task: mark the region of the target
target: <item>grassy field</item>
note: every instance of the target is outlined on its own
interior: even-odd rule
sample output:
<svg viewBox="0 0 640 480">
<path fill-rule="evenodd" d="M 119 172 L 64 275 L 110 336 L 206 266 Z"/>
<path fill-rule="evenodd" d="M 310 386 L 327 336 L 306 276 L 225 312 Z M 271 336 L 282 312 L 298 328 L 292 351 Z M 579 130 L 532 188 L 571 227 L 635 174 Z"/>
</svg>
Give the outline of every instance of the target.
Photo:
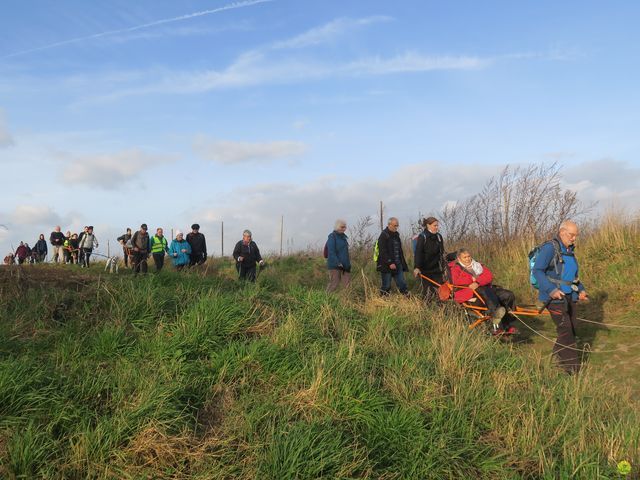
<svg viewBox="0 0 640 480">
<path fill-rule="evenodd" d="M 255 285 L 239 285 L 230 264 L 212 260 L 202 272 L 166 272 L 135 279 L 127 270 L 118 275 L 103 274 L 98 265 L 89 270 L 50 266 L 0 268 L 0 478 L 332 479 L 337 478 L 406 479 L 618 478 L 616 463 L 626 459 L 633 464 L 632 478 L 637 478 L 640 459 L 640 420 L 631 379 L 638 376 L 638 330 L 589 326 L 581 331 L 581 340 L 593 349 L 580 376 L 569 377 L 559 372 L 548 357 L 552 345 L 524 328 L 520 340 L 509 344 L 469 329 L 455 305 L 424 307 L 417 298 L 377 298 L 377 279 L 370 262 L 356 275 L 349 295 L 324 294 L 325 273 L 321 257 L 301 255 L 272 260 Z M 579 248 L 584 281 L 594 299 L 581 316 L 608 323 L 637 326 L 638 273 L 627 266 L 638 257 L 639 236 L 632 225 L 623 231 L 600 229 Z M 522 247 L 487 256 L 501 283 L 514 288 L 523 303 L 531 299 Z M 553 338 L 550 319 L 531 320 L 531 327 Z"/>
</svg>

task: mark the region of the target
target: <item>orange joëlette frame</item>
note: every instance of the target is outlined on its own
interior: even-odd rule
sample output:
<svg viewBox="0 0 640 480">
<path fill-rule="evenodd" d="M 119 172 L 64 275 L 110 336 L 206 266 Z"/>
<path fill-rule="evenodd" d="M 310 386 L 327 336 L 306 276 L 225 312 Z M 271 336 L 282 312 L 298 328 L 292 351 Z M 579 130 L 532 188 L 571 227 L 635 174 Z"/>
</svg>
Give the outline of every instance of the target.
<svg viewBox="0 0 640 480">
<path fill-rule="evenodd" d="M 471 324 L 468 328 L 472 329 L 484 322 L 488 320 L 490 316 L 482 312 L 487 312 L 486 301 L 474 290 L 474 296 L 485 306 L 475 305 L 464 301 L 461 305 L 471 311 L 478 317 L 476 321 Z M 448 282 L 441 284 L 422 274 L 418 275 L 433 284 L 439 288 L 439 296 L 442 301 L 450 300 L 452 291 L 456 289 L 468 288 L 468 286 L 454 285 Z M 517 315 L 534 316 L 542 315 L 537 309 L 528 309 L 516 306 L 511 312 Z"/>
</svg>

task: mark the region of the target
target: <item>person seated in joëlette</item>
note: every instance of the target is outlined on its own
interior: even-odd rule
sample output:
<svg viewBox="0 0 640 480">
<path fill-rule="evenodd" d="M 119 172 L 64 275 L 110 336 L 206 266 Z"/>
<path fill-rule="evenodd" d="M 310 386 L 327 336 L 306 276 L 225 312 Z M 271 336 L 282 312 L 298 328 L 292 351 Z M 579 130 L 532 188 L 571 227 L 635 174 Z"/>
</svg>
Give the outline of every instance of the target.
<svg viewBox="0 0 640 480">
<path fill-rule="evenodd" d="M 492 321 L 494 334 L 506 333 L 511 334 L 517 333 L 517 329 L 510 324 L 514 319 L 508 312 L 515 308 L 515 294 L 509 290 L 493 285 L 493 274 L 486 266 L 475 260 L 467 249 L 463 248 L 457 251 L 456 259 L 449 264 L 451 280 L 454 285 L 454 300 L 460 304 L 469 303 L 479 306 L 484 302 Z M 481 297 L 482 301 L 478 300 L 477 295 Z"/>
</svg>

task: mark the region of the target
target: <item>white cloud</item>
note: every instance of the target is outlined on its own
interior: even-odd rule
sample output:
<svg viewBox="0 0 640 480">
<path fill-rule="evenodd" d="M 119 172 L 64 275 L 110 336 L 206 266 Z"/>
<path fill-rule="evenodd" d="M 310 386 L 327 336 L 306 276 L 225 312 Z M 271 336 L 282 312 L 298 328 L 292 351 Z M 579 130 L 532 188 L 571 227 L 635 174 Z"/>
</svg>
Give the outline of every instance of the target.
<svg viewBox="0 0 640 480">
<path fill-rule="evenodd" d="M 4 113 L 2 109 L 0 109 L 0 148 L 8 147 L 14 145 L 14 141 L 12 136 L 9 131 L 6 121 Z"/>
<path fill-rule="evenodd" d="M 343 71 L 354 75 L 381 75 L 410 72 L 424 72 L 438 70 L 464 70 L 484 68 L 494 61 L 489 58 L 484 58 L 468 56 L 434 56 L 426 55 L 416 52 L 408 52 L 398 56 L 389 58 L 372 57 L 355 61 L 341 68 Z"/>
<path fill-rule="evenodd" d="M 294 49 L 308 47 L 333 41 L 338 37 L 354 29 L 378 23 L 392 20 L 392 18 L 387 16 L 371 16 L 359 19 L 341 18 L 335 19 L 321 26 L 313 28 L 301 34 L 286 40 L 274 43 L 270 48 L 275 49 Z"/>
<path fill-rule="evenodd" d="M 301 142 L 291 141 L 275 141 L 259 143 L 239 142 L 224 140 L 214 140 L 202 135 L 198 135 L 193 142 L 193 148 L 196 154 L 205 159 L 221 164 L 229 165 L 241 163 L 256 162 L 268 162 L 284 158 L 289 158 L 303 155 L 307 150 L 307 146 Z"/>
<path fill-rule="evenodd" d="M 14 210 L 9 217 L 11 223 L 15 224 L 32 226 L 55 225 L 62 223 L 62 219 L 50 206 L 22 205 L 18 205 Z"/>
<path fill-rule="evenodd" d="M 117 189 L 123 184 L 135 178 L 144 171 L 159 165 L 172 162 L 178 159 L 175 155 L 148 153 L 135 148 L 111 154 L 74 156 L 65 155 L 66 165 L 60 178 L 63 182 L 72 185 L 83 185 L 99 187 L 108 190 Z"/>
</svg>

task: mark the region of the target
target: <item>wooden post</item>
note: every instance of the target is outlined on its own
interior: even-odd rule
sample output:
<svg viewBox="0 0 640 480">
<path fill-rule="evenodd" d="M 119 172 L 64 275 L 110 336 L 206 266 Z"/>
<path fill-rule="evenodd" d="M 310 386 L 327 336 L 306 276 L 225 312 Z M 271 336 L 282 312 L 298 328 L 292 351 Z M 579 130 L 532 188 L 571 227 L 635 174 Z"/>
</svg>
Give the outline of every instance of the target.
<svg viewBox="0 0 640 480">
<path fill-rule="evenodd" d="M 283 254 L 283 214 L 281 217 L 280 236 L 280 249 L 279 254 L 281 258 Z"/>
<path fill-rule="evenodd" d="M 224 257 L 224 221 L 222 221 L 221 224 L 221 257 Z"/>
<path fill-rule="evenodd" d="M 380 229 L 381 231 L 384 229 L 383 210 L 383 203 L 384 202 L 380 201 Z"/>
</svg>

